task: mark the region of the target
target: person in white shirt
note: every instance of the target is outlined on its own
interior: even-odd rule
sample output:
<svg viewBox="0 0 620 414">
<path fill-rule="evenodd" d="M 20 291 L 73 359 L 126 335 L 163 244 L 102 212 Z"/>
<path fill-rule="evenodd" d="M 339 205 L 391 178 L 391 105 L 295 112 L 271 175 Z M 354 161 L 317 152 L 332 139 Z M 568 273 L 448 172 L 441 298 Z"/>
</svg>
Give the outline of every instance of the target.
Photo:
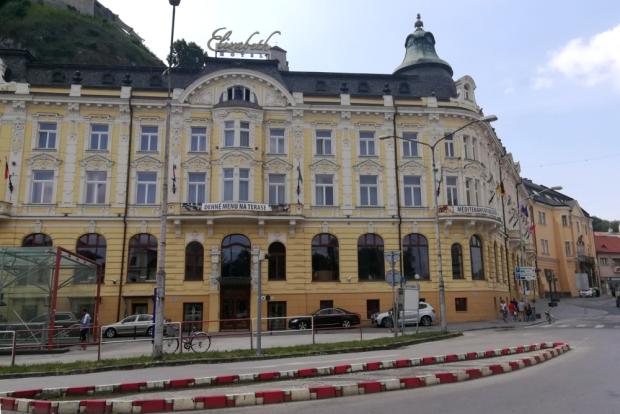
<svg viewBox="0 0 620 414">
<path fill-rule="evenodd" d="M 87 337 L 91 322 L 91 317 L 86 308 L 82 308 L 82 315 L 80 321 L 80 337 L 81 347 L 83 350 L 87 350 Z"/>
</svg>

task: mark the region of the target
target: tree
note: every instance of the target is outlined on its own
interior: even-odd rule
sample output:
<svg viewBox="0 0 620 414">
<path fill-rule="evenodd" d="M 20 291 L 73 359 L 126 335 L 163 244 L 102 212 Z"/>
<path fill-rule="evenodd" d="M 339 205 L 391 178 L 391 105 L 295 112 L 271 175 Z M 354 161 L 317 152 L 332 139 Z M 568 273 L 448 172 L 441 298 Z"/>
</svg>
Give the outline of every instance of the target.
<svg viewBox="0 0 620 414">
<path fill-rule="evenodd" d="M 592 216 L 593 224 L 593 230 L 599 232 L 607 232 L 611 228 L 613 232 L 619 232 L 620 220 L 615 220 L 611 221 L 600 218 L 596 216 Z"/>
<path fill-rule="evenodd" d="M 205 51 L 198 45 L 194 42 L 187 43 L 184 38 L 173 42 L 172 65 L 174 67 L 189 69 L 200 69 L 204 66 L 207 55 Z M 171 59 L 169 55 L 167 59 Z"/>
</svg>

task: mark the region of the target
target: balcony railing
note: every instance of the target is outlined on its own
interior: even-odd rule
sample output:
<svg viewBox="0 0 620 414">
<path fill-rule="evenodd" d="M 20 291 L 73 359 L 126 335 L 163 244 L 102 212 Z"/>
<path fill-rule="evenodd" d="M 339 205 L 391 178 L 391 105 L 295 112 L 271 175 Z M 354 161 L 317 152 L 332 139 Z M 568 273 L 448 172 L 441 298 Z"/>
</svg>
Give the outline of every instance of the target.
<svg viewBox="0 0 620 414">
<path fill-rule="evenodd" d="M 269 215 L 289 215 L 298 214 L 300 205 L 294 204 L 280 204 L 272 205 L 263 203 L 231 201 L 229 202 L 201 203 L 183 203 L 179 205 L 178 214 L 185 215 L 203 215 L 210 216 L 224 214 L 237 214 L 244 215 L 248 214 Z"/>
</svg>

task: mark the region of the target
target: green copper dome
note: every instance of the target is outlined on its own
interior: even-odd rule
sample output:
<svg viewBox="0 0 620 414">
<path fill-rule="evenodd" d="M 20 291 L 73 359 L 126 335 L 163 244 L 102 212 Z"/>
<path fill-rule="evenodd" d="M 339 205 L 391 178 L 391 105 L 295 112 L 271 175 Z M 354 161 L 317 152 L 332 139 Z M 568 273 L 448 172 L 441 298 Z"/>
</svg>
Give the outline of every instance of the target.
<svg viewBox="0 0 620 414">
<path fill-rule="evenodd" d="M 401 64 L 395 69 L 394 74 L 402 73 L 420 66 L 437 66 L 442 67 L 448 71 L 452 77 L 453 71 L 450 65 L 445 61 L 439 58 L 435 50 L 435 40 L 433 34 L 424 30 L 420 14 L 418 14 L 415 24 L 415 31 L 407 36 L 405 44 L 406 50 L 406 54 Z"/>
</svg>

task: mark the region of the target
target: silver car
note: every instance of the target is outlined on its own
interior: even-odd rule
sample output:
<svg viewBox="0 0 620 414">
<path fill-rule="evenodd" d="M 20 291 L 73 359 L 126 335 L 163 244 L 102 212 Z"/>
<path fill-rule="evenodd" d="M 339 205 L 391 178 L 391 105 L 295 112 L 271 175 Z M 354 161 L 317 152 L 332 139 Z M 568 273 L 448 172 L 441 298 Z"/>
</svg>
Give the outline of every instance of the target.
<svg viewBox="0 0 620 414">
<path fill-rule="evenodd" d="M 113 338 L 117 336 L 127 335 L 134 336 L 152 336 L 153 330 L 153 316 L 149 314 L 135 314 L 126 317 L 120 321 L 109 325 L 102 326 L 103 335 L 108 338 Z"/>
<path fill-rule="evenodd" d="M 432 325 L 435 319 L 435 312 L 432 306 L 424 302 L 419 302 L 419 324 L 424 326 L 428 326 Z M 384 327 L 391 328 L 393 325 L 392 310 L 380 313 L 376 313 L 371 316 L 371 322 L 378 327 Z M 415 325 L 418 323 L 417 319 L 418 313 L 417 311 L 404 311 L 404 321 L 406 325 Z M 403 313 L 401 311 L 401 318 Z"/>
</svg>

